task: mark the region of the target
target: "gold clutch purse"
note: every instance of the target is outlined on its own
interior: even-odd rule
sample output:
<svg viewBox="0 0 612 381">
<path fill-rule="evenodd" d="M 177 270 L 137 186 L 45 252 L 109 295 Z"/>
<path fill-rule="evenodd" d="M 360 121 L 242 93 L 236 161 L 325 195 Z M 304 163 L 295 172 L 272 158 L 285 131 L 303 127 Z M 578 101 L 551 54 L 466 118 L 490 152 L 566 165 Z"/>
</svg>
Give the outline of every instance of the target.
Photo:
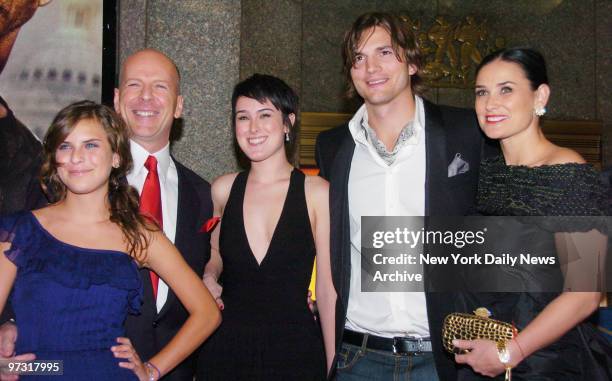
<svg viewBox="0 0 612 381">
<path fill-rule="evenodd" d="M 491 340 L 497 343 L 501 341 L 505 342 L 513 339 L 517 332 L 515 327 L 512 324 L 488 318 L 491 314 L 486 308 L 480 307 L 473 314 L 457 313 L 452 313 L 446 316 L 442 329 L 443 345 L 446 350 L 451 353 L 466 353 L 466 351 L 461 350 L 457 352 L 452 342 L 454 339 L 463 340 L 473 340 L 480 339 Z"/>
</svg>

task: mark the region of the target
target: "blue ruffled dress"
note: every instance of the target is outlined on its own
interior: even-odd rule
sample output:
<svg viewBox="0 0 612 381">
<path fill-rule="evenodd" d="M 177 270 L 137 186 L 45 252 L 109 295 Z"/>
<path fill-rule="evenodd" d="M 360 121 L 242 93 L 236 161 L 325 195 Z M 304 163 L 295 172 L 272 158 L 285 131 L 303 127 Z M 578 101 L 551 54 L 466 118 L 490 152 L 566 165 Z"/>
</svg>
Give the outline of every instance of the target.
<svg viewBox="0 0 612 381">
<path fill-rule="evenodd" d="M 116 344 L 116 337 L 125 336 L 123 324 L 128 313 L 138 313 L 142 302 L 142 287 L 136 263 L 125 253 L 117 251 L 81 248 L 60 241 L 47 232 L 31 212 L 22 212 L 0 218 L 0 242 L 11 242 L 11 248 L 4 252 L 5 256 L 19 268 L 10 299 L 15 314 L 19 332 L 16 347 L 17 354 L 34 352 L 38 360 L 63 360 L 63 376 L 20 376 L 20 380 L 100 380 L 137 380 L 133 372 L 118 366 L 118 361 L 109 349 Z"/>
</svg>

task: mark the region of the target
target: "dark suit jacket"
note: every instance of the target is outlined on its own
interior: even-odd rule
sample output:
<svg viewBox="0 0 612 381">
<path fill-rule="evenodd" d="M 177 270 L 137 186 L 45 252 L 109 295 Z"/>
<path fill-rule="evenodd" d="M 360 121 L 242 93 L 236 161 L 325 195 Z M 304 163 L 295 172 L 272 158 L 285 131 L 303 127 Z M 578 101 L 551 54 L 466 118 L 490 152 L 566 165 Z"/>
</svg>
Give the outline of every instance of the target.
<svg viewBox="0 0 612 381">
<path fill-rule="evenodd" d="M 191 268 L 201 277 L 205 266 L 210 257 L 210 245 L 209 234 L 205 232 L 199 232 L 203 224 L 212 217 L 213 209 L 209 183 L 174 159 L 177 169 L 178 179 L 177 227 L 176 228 L 175 245 Z M 166 303 L 158 314 L 156 308 L 148 269 L 142 269 L 140 273 L 144 290 L 144 301 L 140 315 L 129 315 L 125 325 L 127 334 L 143 361 L 148 360 L 166 345 L 178 331 L 189 315 L 174 293 L 169 289 Z M 164 377 L 162 381 L 192 381 L 195 370 L 195 356 L 192 355 Z"/>
<path fill-rule="evenodd" d="M 5 101 L 0 96 L 0 102 L 7 110 L 7 114 L 4 118 L 0 118 L 0 215 L 8 214 L 22 210 L 31 210 L 45 205 L 46 201 L 41 188 L 39 179 L 40 169 L 42 162 L 42 146 L 29 129 L 17 120 Z M 14 313 L 8 302 L 0 315 L 0 325 L 14 317 Z"/>
<path fill-rule="evenodd" d="M 29 129 L 16 119 L 4 100 L 0 96 L 0 103 L 6 108 L 8 113 L 6 117 L 0 119 L 0 215 L 7 214 L 22 210 L 30 210 L 46 205 L 46 200 L 43 195 L 39 180 L 40 168 L 42 161 L 42 146 Z"/>
<path fill-rule="evenodd" d="M 452 215 L 465 215 L 474 207 L 477 188 L 479 163 L 483 154 L 495 149 L 484 144 L 484 138 L 478 126 L 474 111 L 437 105 L 424 100 L 425 112 L 426 171 L 425 188 L 425 214 L 429 216 Z M 316 159 L 322 176 L 330 182 L 330 238 L 331 262 L 333 282 L 338 294 L 336 309 L 336 346 L 339 350 L 344 328 L 349 295 L 350 275 L 350 237 L 348 191 L 348 181 L 355 145 L 347 124 L 318 134 L 316 145 Z M 441 380 L 452 380 L 456 377 L 453 359 L 443 352 L 441 337 L 442 322 L 447 313 L 453 312 L 452 295 L 440 293 L 426 293 L 427 308 L 430 332 L 437 371 Z M 466 162 L 470 165 L 470 171 L 448 178 L 448 166 L 458 152 Z"/>
</svg>

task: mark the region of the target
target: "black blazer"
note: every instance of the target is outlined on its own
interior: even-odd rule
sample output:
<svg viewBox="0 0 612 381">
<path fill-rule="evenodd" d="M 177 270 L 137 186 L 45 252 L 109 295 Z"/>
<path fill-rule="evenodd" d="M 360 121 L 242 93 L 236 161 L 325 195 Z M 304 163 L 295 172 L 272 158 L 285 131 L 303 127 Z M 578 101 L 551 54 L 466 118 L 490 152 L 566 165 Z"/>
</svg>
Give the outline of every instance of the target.
<svg viewBox="0 0 612 381">
<path fill-rule="evenodd" d="M 205 266 L 210 257 L 210 246 L 209 233 L 199 231 L 206 221 L 212 217 L 213 209 L 209 183 L 174 159 L 178 175 L 178 188 L 177 221 L 175 245 L 191 268 L 201 277 Z M 143 297 L 144 301 L 139 315 L 129 315 L 125 324 L 127 337 L 129 337 L 141 358 L 145 361 L 149 359 L 165 346 L 177 332 L 188 317 L 188 313 L 173 292 L 169 289 L 166 303 L 158 314 L 156 308 L 148 269 L 142 269 L 140 273 L 144 291 Z M 192 381 L 195 371 L 195 356 L 193 354 L 162 379 L 165 381 Z"/>
<path fill-rule="evenodd" d="M 0 216 L 22 210 L 31 210 L 44 206 L 47 202 L 41 188 L 39 178 L 42 161 L 42 145 L 27 127 L 17 120 L 5 101 L 0 96 L 0 103 L 7 109 L 7 114 L 4 118 L 0 118 Z M 0 316 L 0 325 L 15 317 L 8 300 Z"/>
<path fill-rule="evenodd" d="M 477 189 L 479 164 L 482 156 L 495 151 L 494 145 L 486 141 L 478 126 L 474 111 L 446 106 L 439 106 L 424 100 L 425 116 L 426 169 L 425 180 L 425 214 L 429 216 L 440 215 L 465 215 L 474 207 Z M 336 307 L 336 347 L 339 351 L 345 323 L 349 295 L 350 275 L 350 237 L 348 193 L 348 181 L 355 145 L 347 124 L 320 133 L 316 141 L 315 155 L 320 171 L 320 175 L 330 181 L 330 241 L 332 276 L 338 296 Z M 443 319 L 453 308 L 453 294 L 435 293 L 426 293 L 427 308 L 430 332 L 438 376 L 443 380 L 451 380 L 457 378 L 453 358 L 442 351 L 441 330 Z M 469 163 L 470 171 L 448 178 L 448 166 L 458 152 L 463 160 Z"/>
<path fill-rule="evenodd" d="M 22 210 L 32 210 L 47 204 L 41 188 L 39 178 L 42 161 L 42 145 L 27 127 L 17 120 L 5 101 L 0 96 L 0 103 L 7 109 L 7 115 L 0 120 L 0 215 L 7 214 Z"/>
</svg>

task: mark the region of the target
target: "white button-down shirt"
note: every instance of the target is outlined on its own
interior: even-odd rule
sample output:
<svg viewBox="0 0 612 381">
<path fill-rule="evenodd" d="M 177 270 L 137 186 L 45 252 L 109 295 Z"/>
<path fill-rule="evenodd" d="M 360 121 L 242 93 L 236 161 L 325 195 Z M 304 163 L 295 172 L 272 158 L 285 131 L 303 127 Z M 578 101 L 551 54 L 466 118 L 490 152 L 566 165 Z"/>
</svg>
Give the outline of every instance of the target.
<svg viewBox="0 0 612 381">
<path fill-rule="evenodd" d="M 392 164 L 387 164 L 378 154 L 368 138 L 361 121 L 368 116 L 365 104 L 360 108 L 349 123 L 349 129 L 356 144 L 350 171 L 348 189 L 351 243 L 351 276 L 346 328 L 355 331 L 368 333 L 386 337 L 403 336 L 412 336 L 429 337 L 429 332 L 425 296 L 424 292 L 361 292 L 361 216 L 423 216 L 425 209 L 425 170 L 426 166 L 425 143 L 425 117 L 423 99 L 415 97 L 414 135 L 406 141 Z"/>
<path fill-rule="evenodd" d="M 159 151 L 151 154 L 139 144 L 130 139 L 130 147 L 134 165 L 132 170 L 127 176 L 128 183 L 136 188 L 139 194 L 141 194 L 148 171 L 145 167 L 144 164 L 149 155 L 153 155 L 157 160 L 157 168 L 159 177 L 161 194 L 163 226 L 163 230 L 165 234 L 170 241 L 174 242 L 176 232 L 177 216 L 178 190 L 178 176 L 176 166 L 170 155 L 169 143 Z M 156 301 L 157 313 L 161 310 L 167 299 L 168 293 L 168 287 L 160 277 Z"/>
</svg>

